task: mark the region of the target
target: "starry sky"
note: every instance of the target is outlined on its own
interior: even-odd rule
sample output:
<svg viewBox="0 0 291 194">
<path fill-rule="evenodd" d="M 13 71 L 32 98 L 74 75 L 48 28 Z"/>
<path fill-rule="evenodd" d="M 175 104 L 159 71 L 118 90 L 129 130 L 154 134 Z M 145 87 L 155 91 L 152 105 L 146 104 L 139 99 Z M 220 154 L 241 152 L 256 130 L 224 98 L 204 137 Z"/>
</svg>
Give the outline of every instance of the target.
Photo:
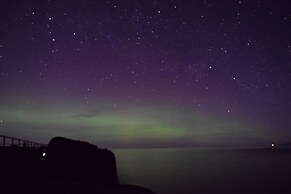
<svg viewBox="0 0 291 194">
<path fill-rule="evenodd" d="M 87 141 L 105 147 L 164 147 L 219 146 L 260 146 L 291 141 L 291 3 L 286 0 L 173 0 L 166 1 L 140 0 L 111 0 L 107 1 L 81 0 L 68 1 L 42 0 L 1 0 L 0 8 L 0 134 L 46 143 L 54 136 L 63 136 Z"/>
</svg>

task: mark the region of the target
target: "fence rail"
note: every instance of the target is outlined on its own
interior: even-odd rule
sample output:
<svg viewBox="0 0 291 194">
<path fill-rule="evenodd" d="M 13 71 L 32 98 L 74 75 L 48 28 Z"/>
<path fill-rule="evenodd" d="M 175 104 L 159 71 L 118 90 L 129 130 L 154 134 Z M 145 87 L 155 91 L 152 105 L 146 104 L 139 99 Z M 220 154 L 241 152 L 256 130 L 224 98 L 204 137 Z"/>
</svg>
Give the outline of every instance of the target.
<svg viewBox="0 0 291 194">
<path fill-rule="evenodd" d="M 38 143 L 25 140 L 17 138 L 1 135 L 0 136 L 0 147 L 18 146 L 21 147 L 31 147 L 38 148 L 44 146 L 46 146 L 47 145 Z"/>
</svg>

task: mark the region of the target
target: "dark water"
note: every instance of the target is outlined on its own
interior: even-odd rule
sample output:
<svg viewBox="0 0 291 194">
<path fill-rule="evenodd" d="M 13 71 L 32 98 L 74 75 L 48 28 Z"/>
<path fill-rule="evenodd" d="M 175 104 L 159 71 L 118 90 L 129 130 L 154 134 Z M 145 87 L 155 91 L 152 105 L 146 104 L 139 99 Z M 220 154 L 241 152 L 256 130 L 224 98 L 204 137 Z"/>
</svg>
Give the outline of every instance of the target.
<svg viewBox="0 0 291 194">
<path fill-rule="evenodd" d="M 275 193 L 280 194 L 291 193 L 291 151 L 273 150 L 227 150 L 171 149 L 115 149 L 114 152 L 116 156 L 119 179 L 122 183 L 134 184 L 146 187 L 160 194 L 212 194 L 216 193 L 227 194 L 258 194 Z"/>
</svg>

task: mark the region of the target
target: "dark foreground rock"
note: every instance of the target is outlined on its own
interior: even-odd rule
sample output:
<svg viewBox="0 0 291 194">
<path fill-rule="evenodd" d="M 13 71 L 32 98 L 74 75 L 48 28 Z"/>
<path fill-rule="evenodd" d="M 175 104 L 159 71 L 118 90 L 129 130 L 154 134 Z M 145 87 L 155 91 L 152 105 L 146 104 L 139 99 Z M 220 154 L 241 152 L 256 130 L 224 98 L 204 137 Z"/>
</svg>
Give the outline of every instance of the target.
<svg viewBox="0 0 291 194">
<path fill-rule="evenodd" d="M 141 187 L 130 185 L 118 184 L 115 156 L 110 150 L 105 149 L 101 149 L 94 145 L 84 142 L 59 137 L 55 137 L 50 142 L 47 148 L 27 148 L 13 147 L 0 149 L 0 185 L 1 189 L 0 193 L 7 194 L 13 193 L 48 194 L 98 194 L 155 194 L 151 191 Z"/>
<path fill-rule="evenodd" d="M 49 142 L 44 164 L 45 174 L 44 178 L 45 182 L 73 182 L 88 183 L 111 184 L 117 184 L 117 176 L 116 163 L 114 154 L 110 151 L 106 149 L 101 149 L 97 148 L 97 146 L 84 142 L 72 140 L 60 137 L 55 137 Z"/>
</svg>

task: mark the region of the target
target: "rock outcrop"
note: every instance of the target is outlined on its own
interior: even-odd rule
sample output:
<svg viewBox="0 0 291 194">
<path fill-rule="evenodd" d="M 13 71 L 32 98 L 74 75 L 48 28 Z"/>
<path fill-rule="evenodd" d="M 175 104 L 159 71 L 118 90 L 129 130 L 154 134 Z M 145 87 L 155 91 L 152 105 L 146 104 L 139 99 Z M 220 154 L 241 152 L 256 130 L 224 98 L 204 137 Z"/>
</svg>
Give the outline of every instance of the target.
<svg viewBox="0 0 291 194">
<path fill-rule="evenodd" d="M 1 194 L 17 194 L 21 193 L 38 194 L 61 194 L 65 193 L 76 194 L 134 194 L 155 194 L 151 191 L 142 187 L 132 185 L 118 184 L 115 156 L 110 150 L 105 149 L 101 149 L 94 145 L 84 142 L 69 139 L 61 137 L 55 137 L 49 142 L 48 147 L 37 148 L 13 147 L 0 147 L 0 170 L 1 174 L 0 178 Z"/>
<path fill-rule="evenodd" d="M 111 184 L 117 184 L 117 176 L 116 163 L 114 154 L 110 151 L 106 149 L 100 149 L 96 146 L 88 143 L 64 138 L 60 137 L 55 137 L 49 142 L 46 154 L 44 158 L 45 159 L 44 164 L 45 174 L 44 180 L 50 182 L 79 182 L 88 183 Z"/>
</svg>

